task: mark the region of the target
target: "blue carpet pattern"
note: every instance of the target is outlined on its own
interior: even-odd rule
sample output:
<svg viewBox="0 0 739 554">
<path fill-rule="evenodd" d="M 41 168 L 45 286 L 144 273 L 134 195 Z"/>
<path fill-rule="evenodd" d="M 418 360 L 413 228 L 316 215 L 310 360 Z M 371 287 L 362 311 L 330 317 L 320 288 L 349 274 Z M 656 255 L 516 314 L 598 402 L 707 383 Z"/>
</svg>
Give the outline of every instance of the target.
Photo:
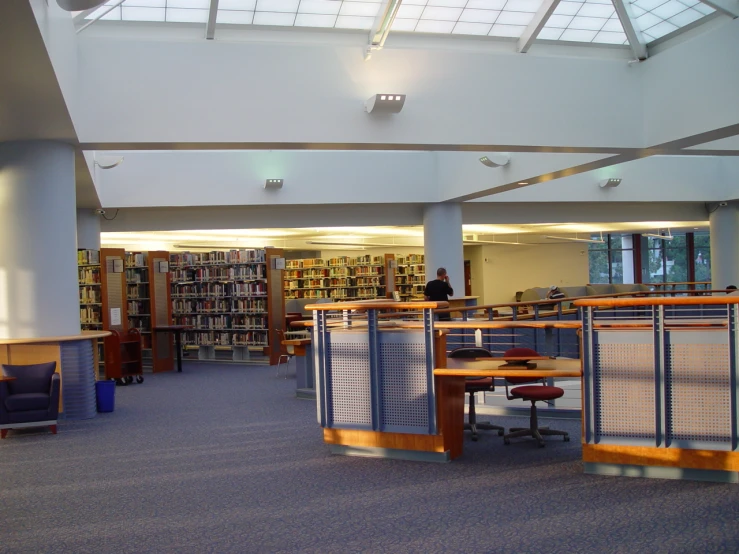
<svg viewBox="0 0 739 554">
<path fill-rule="evenodd" d="M 60 422 L 58 436 L 36 430 L 12 431 L 0 444 L 0 552 L 25 553 L 257 553 L 306 552 L 310 553 L 559 552 L 697 553 L 739 551 L 739 485 L 583 475 L 578 421 L 550 420 L 550 426 L 571 431 L 571 443 L 552 438 L 544 449 L 523 438 L 506 447 L 495 433 L 484 433 L 478 444 L 467 440 L 463 458 L 448 464 L 441 464 L 332 456 L 323 442 L 313 401 L 294 398 L 295 379 L 275 378 L 274 367 L 185 363 L 184 373 L 148 375 L 144 384 L 116 388 L 116 411 L 86 421 Z M 496 418 L 507 426 L 527 424 L 525 418 Z"/>
</svg>

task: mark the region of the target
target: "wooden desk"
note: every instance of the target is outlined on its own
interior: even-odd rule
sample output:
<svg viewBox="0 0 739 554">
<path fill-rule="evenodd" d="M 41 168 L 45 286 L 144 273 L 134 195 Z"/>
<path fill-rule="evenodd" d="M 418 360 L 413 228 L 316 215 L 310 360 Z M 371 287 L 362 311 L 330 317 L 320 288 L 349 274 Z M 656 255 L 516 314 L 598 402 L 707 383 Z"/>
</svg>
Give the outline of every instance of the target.
<svg viewBox="0 0 739 554">
<path fill-rule="evenodd" d="M 451 459 L 461 456 L 463 450 L 464 434 L 465 377 L 531 377 L 532 379 L 566 377 L 582 377 L 581 361 L 576 359 L 557 359 L 537 360 L 537 368 L 533 369 L 503 365 L 502 360 L 494 358 L 474 360 L 457 358 L 446 358 L 446 367 L 434 368 L 435 383 L 437 398 L 437 414 L 441 433 L 444 437 L 444 444 L 449 449 Z"/>
</svg>

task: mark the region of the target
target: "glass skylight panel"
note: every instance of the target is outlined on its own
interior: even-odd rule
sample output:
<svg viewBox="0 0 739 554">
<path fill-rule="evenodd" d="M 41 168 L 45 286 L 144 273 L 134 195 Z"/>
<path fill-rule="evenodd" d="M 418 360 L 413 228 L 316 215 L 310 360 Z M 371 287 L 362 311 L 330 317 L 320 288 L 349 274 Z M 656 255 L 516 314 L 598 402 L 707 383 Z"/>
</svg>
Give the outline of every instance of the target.
<svg viewBox="0 0 739 554">
<path fill-rule="evenodd" d="M 499 24 L 494 24 L 488 36 L 520 38 L 527 26 L 504 25 Z"/>
<path fill-rule="evenodd" d="M 254 11 L 256 0 L 219 0 L 218 9 L 221 10 Z"/>
<path fill-rule="evenodd" d="M 218 9 L 216 21 L 219 24 L 240 24 L 245 25 L 253 23 L 254 11 L 223 10 Z"/>
<path fill-rule="evenodd" d="M 535 14 L 531 13 L 511 12 L 503 11 L 497 19 L 496 22 L 498 24 L 511 25 L 521 25 L 526 26 L 533 18 Z"/>
<path fill-rule="evenodd" d="M 121 16 L 123 21 L 150 21 L 165 22 L 165 8 L 135 7 L 131 7 L 126 4 L 122 5 L 122 11 Z"/>
<path fill-rule="evenodd" d="M 449 21 L 457 22 L 462 12 L 462 8 L 455 8 L 433 7 L 427 6 L 423 12 L 422 16 L 422 20 Z"/>
<path fill-rule="evenodd" d="M 562 29 L 567 28 L 569 24 L 572 20 L 574 16 L 566 15 L 558 15 L 553 14 L 549 18 L 546 23 L 546 27 L 556 28 L 560 28 Z"/>
<path fill-rule="evenodd" d="M 299 13 L 296 18 L 295 22 L 295 26 L 308 27 L 330 28 L 334 26 L 338 16 L 334 15 L 308 14 Z"/>
<path fill-rule="evenodd" d="M 542 0 L 508 0 L 505 5 L 502 11 L 511 12 L 521 12 L 536 13 L 542 3 Z"/>
<path fill-rule="evenodd" d="M 300 0 L 258 0 L 256 7 L 257 12 L 288 13 L 296 14 Z"/>
<path fill-rule="evenodd" d="M 122 7 L 126 8 L 129 7 L 139 7 L 162 8 L 166 8 L 166 0 L 126 0 Z M 110 2 L 106 2 L 106 4 L 110 4 Z"/>
<path fill-rule="evenodd" d="M 693 6 L 693 10 L 694 9 L 701 13 L 705 15 L 713 14 L 715 10 L 706 4 L 699 2 Z"/>
<path fill-rule="evenodd" d="M 593 40 L 594 43 L 611 44 L 624 44 L 628 41 L 625 33 L 621 32 L 616 32 L 600 31 Z"/>
<path fill-rule="evenodd" d="M 368 30 L 371 29 L 374 22 L 375 17 L 346 16 L 338 16 L 335 27 L 339 28 L 360 29 L 364 29 Z"/>
<path fill-rule="evenodd" d="M 506 4 L 506 0 L 469 0 L 465 7 L 468 9 L 499 10 L 502 10 Z"/>
<path fill-rule="evenodd" d="M 640 17 L 636 18 L 635 23 L 642 32 L 646 32 L 650 28 L 662 21 L 661 19 L 651 13 L 646 13 Z"/>
<path fill-rule="evenodd" d="M 455 26 L 452 32 L 454 34 L 476 35 L 480 35 L 484 36 L 488 34 L 491 29 L 492 25 L 488 23 L 473 23 L 460 21 Z"/>
<path fill-rule="evenodd" d="M 668 34 L 677 30 L 678 28 L 674 25 L 666 21 L 664 21 L 647 30 L 644 32 L 654 39 L 660 38 Z"/>
<path fill-rule="evenodd" d="M 680 28 L 689 24 L 703 17 L 704 15 L 692 9 L 688 9 L 684 11 L 669 19 L 669 21 L 675 25 Z"/>
<path fill-rule="evenodd" d="M 421 20 L 416 27 L 415 31 L 418 32 L 450 34 L 455 26 L 455 21 L 443 21 L 425 20 Z"/>
<path fill-rule="evenodd" d="M 686 10 L 688 8 L 683 4 L 675 0 L 669 0 L 660 6 L 654 9 L 652 13 L 657 16 L 664 20 L 668 20 L 669 18 L 674 16 Z"/>
<path fill-rule="evenodd" d="M 582 5 L 582 2 L 561 1 L 555 9 L 552 15 L 576 15 L 579 11 Z"/>
<path fill-rule="evenodd" d="M 587 30 L 591 30 L 600 31 L 606 22 L 608 20 L 598 18 L 575 16 L 569 26 L 570 29 Z"/>
<path fill-rule="evenodd" d="M 428 0 L 427 6 L 438 7 L 463 8 L 467 5 L 467 0 Z"/>
<path fill-rule="evenodd" d="M 254 16 L 253 23 L 257 25 L 284 26 L 293 26 L 295 19 L 295 13 L 261 12 L 257 11 Z M 261 3 L 262 5 L 262 0 L 258 1 L 258 8 Z"/>
<path fill-rule="evenodd" d="M 404 2 L 399 9 L 397 14 L 396 19 L 419 19 L 423 13 L 424 7 L 417 5 L 406 5 Z"/>
<path fill-rule="evenodd" d="M 561 35 L 560 40 L 566 41 L 583 42 L 592 42 L 595 37 L 598 33 L 596 31 L 588 30 L 566 29 Z"/>
<path fill-rule="evenodd" d="M 169 8 L 198 9 L 209 9 L 210 5 L 210 0 L 167 0 L 166 7 Z"/>
<path fill-rule="evenodd" d="M 344 2 L 340 9 L 339 14 L 343 16 L 368 16 L 372 17 L 376 16 L 379 8 L 379 4 L 360 2 Z"/>
<path fill-rule="evenodd" d="M 205 9 L 190 9 L 172 8 L 168 7 L 166 10 L 166 21 L 171 22 L 202 23 L 206 23 L 208 19 L 209 10 Z"/>
<path fill-rule="evenodd" d="M 473 23 L 482 23 L 491 24 L 495 22 L 501 11 L 493 10 L 465 9 L 460 16 L 459 21 Z"/>
<path fill-rule="evenodd" d="M 418 19 L 402 19 L 396 17 L 391 27 L 391 31 L 401 31 L 410 32 L 414 31 L 416 26 L 418 22 Z"/>
<path fill-rule="evenodd" d="M 300 3 L 298 13 L 309 14 L 336 15 L 338 14 L 342 4 L 341 0 L 302 0 Z"/>
<path fill-rule="evenodd" d="M 614 15 L 614 16 L 609 19 L 605 24 L 602 29 L 602 31 L 607 32 L 619 32 L 623 34 L 623 27 L 618 17 Z"/>
<path fill-rule="evenodd" d="M 666 0 L 633 0 L 632 5 L 636 6 L 648 12 L 660 6 L 666 2 Z"/>
<path fill-rule="evenodd" d="M 537 39 L 548 40 L 559 40 L 564 30 L 563 28 L 548 28 L 544 27 L 537 36 Z"/>
<path fill-rule="evenodd" d="M 582 6 L 577 15 L 579 16 L 603 18 L 607 19 L 615 13 L 615 9 L 612 5 L 598 4 L 587 2 Z"/>
</svg>

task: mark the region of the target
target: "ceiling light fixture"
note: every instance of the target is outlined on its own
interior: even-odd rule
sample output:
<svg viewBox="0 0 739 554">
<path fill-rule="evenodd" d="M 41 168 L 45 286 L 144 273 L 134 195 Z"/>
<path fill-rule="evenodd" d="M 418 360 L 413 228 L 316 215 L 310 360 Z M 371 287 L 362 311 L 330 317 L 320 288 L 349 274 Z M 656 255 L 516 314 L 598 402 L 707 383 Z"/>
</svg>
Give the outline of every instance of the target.
<svg viewBox="0 0 739 554">
<path fill-rule="evenodd" d="M 322 241 L 307 240 L 305 244 L 322 245 L 345 246 L 355 247 L 353 246 L 364 247 L 402 247 L 419 248 L 424 246 L 422 245 L 405 244 L 375 243 L 347 242 Z"/>
<path fill-rule="evenodd" d="M 561 240 L 577 242 L 581 242 L 599 244 L 604 244 L 605 242 L 602 232 L 600 234 L 600 239 L 585 238 L 573 237 L 559 236 L 555 236 L 545 235 L 544 238 L 557 240 Z"/>
<path fill-rule="evenodd" d="M 622 180 L 621 178 L 609 178 L 607 179 L 601 180 L 599 183 L 600 188 L 613 188 L 617 187 L 621 184 Z"/>
<path fill-rule="evenodd" d="M 642 236 L 647 237 L 655 238 L 665 240 L 673 240 L 674 237 L 672 235 L 669 228 L 668 230 L 667 228 L 667 233 L 665 234 L 661 233 L 663 232 L 653 233 L 642 233 Z"/>
<path fill-rule="evenodd" d="M 123 156 L 116 161 L 112 163 L 109 163 L 103 164 L 97 161 L 97 159 L 94 159 L 94 165 L 101 168 L 101 169 L 105 170 L 114 168 L 121 164 L 124 160 Z"/>
<path fill-rule="evenodd" d="M 365 101 L 365 110 L 367 113 L 386 114 L 392 114 L 399 113 L 403 108 L 406 98 L 406 94 L 376 94 Z"/>
<path fill-rule="evenodd" d="M 366 48 L 364 57 L 365 61 L 370 59 L 373 51 L 382 49 L 401 5 L 402 0 L 386 0 L 384 10 L 381 8 L 369 33 L 369 43 Z"/>
<path fill-rule="evenodd" d="M 478 159 L 482 164 L 488 167 L 494 168 L 501 167 L 507 165 L 510 161 L 510 155 L 505 153 L 493 153 L 488 156 L 484 156 Z"/>
<path fill-rule="evenodd" d="M 528 185 L 530 183 L 523 181 L 519 182 L 518 181 L 517 185 L 522 186 Z"/>
</svg>

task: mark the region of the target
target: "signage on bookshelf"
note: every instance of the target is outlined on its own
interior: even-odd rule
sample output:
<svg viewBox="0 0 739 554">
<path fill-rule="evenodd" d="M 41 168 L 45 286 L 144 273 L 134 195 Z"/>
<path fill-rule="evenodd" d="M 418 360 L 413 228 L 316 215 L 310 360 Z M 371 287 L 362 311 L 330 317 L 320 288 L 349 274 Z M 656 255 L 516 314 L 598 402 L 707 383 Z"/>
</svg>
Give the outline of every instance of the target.
<svg viewBox="0 0 739 554">
<path fill-rule="evenodd" d="M 121 308 L 110 308 L 110 327 L 121 325 Z"/>
<path fill-rule="evenodd" d="M 156 269 L 158 273 L 168 273 L 169 271 L 169 263 L 166 261 L 161 261 L 156 264 Z"/>
<path fill-rule="evenodd" d="M 273 258 L 274 262 L 274 267 L 272 267 L 276 270 L 284 270 L 286 267 L 286 262 L 285 258 L 279 257 L 275 258 Z"/>
<path fill-rule="evenodd" d="M 112 271 L 114 273 L 123 273 L 124 269 L 124 263 L 122 259 L 113 259 L 112 262 L 113 262 Z"/>
</svg>

